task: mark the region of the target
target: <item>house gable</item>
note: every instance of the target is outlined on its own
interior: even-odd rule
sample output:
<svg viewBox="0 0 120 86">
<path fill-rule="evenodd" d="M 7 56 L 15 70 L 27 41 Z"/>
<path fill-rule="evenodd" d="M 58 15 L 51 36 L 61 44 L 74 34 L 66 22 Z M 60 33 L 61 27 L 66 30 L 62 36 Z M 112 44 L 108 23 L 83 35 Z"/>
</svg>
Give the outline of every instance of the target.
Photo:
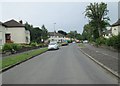
<svg viewBox="0 0 120 86">
<path fill-rule="evenodd" d="M 22 24 L 12 19 L 12 20 L 2 23 L 7 27 L 24 27 L 26 26 Z"/>
</svg>

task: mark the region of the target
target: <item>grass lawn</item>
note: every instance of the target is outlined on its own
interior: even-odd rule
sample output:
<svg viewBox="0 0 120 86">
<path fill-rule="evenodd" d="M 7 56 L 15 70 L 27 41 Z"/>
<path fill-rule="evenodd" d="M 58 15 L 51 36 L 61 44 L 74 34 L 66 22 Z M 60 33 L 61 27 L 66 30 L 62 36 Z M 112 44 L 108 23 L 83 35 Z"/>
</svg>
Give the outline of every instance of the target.
<svg viewBox="0 0 120 86">
<path fill-rule="evenodd" d="M 84 44 L 82 43 L 81 43 L 77 45 L 81 47 L 79 48 L 85 48 Z"/>
<path fill-rule="evenodd" d="M 33 57 L 34 56 L 42 53 L 48 50 L 47 48 L 41 48 L 43 49 L 39 49 L 32 51 L 28 52 L 16 55 L 7 57 L 8 58 L 3 58 L 2 61 L 0 59 L 0 64 L 3 64 L 1 65 L 0 65 L 0 69 L 4 69 L 5 68 L 13 65 L 20 62 L 28 59 Z"/>
</svg>

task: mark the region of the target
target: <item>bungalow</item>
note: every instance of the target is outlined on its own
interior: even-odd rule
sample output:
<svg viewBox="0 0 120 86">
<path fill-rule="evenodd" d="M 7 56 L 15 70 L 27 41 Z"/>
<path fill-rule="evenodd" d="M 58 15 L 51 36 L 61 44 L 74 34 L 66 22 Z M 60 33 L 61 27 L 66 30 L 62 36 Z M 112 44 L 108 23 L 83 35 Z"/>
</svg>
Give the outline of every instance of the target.
<svg viewBox="0 0 120 86">
<path fill-rule="evenodd" d="M 112 35 L 118 35 L 120 32 L 120 19 L 118 19 L 118 21 L 116 23 L 112 24 Z"/>
<path fill-rule="evenodd" d="M 11 21 L 8 21 L 4 23 L 1 23 L 0 21 L 0 44 L 1 46 L 5 44 L 6 43 L 16 43 L 25 44 L 29 44 L 30 42 L 30 33 L 27 29 L 26 31 L 25 28 L 24 23 L 23 25 L 21 20 L 21 22 L 18 22 L 14 20 L 9 20 Z"/>
<path fill-rule="evenodd" d="M 49 32 L 49 39 L 47 40 L 52 41 L 62 42 L 67 38 L 65 36 L 59 33 L 55 32 Z"/>
</svg>

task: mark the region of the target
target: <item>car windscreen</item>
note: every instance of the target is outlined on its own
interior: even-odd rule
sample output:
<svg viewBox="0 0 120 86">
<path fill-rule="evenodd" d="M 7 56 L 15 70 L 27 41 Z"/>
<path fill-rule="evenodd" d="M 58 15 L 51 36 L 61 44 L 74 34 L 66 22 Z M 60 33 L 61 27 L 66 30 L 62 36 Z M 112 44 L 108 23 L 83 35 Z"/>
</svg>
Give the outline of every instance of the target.
<svg viewBox="0 0 120 86">
<path fill-rule="evenodd" d="M 55 45 L 57 43 L 51 43 L 48 45 Z"/>
</svg>

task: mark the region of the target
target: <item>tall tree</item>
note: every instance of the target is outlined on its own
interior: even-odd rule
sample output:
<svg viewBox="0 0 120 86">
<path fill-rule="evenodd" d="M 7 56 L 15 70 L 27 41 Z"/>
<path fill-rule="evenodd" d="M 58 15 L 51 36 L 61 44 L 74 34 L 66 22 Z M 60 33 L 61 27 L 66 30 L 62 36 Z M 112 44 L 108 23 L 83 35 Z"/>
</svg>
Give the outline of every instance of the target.
<svg viewBox="0 0 120 86">
<path fill-rule="evenodd" d="M 108 20 L 110 20 L 108 16 L 107 17 L 108 12 L 107 8 L 107 4 L 106 4 L 102 2 L 100 3 L 89 3 L 91 4 L 87 6 L 85 12 L 85 16 L 87 16 L 90 20 L 90 22 L 96 30 L 93 30 L 97 32 L 98 30 L 98 34 L 100 38 L 102 36 L 102 32 L 105 28 L 108 24 L 109 26 Z"/>
<path fill-rule="evenodd" d="M 39 27 L 35 27 L 34 29 L 33 25 L 31 25 L 26 22 L 25 25 L 25 29 L 30 31 L 31 42 L 35 42 L 40 43 L 41 41 L 41 37 L 42 31 Z"/>
<path fill-rule="evenodd" d="M 45 26 L 46 25 L 42 25 L 41 29 L 42 31 L 42 35 L 43 43 L 47 38 L 48 40 L 48 31 Z"/>
<path fill-rule="evenodd" d="M 82 34 L 83 40 L 87 40 L 91 41 L 97 38 L 98 38 L 98 31 L 97 33 L 96 29 L 94 29 L 90 23 L 85 25 L 84 26 L 83 33 Z"/>
</svg>

